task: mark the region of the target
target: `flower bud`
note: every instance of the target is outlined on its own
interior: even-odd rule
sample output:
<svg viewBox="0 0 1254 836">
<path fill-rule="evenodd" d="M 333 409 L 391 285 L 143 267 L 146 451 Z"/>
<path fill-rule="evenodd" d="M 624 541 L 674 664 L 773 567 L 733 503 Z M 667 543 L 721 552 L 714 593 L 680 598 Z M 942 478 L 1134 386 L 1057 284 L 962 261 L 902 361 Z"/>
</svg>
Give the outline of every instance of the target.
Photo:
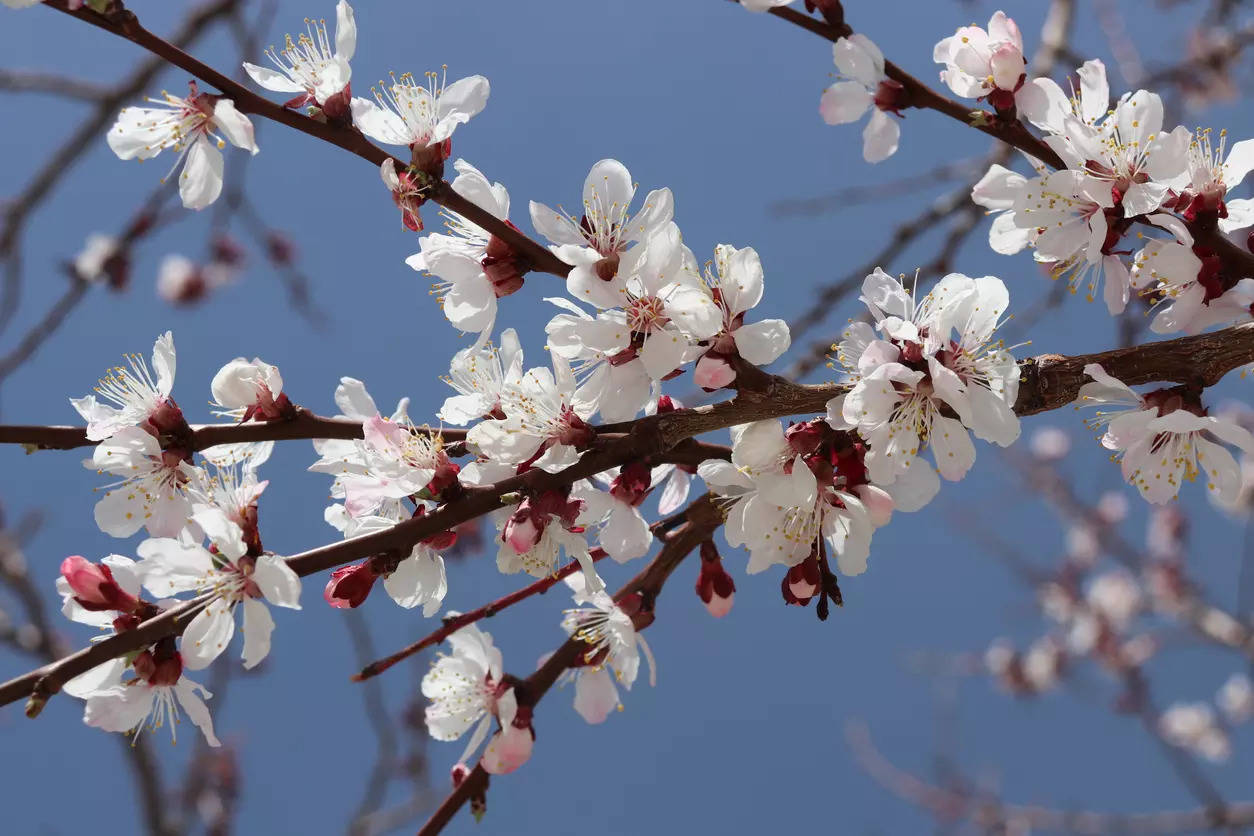
<svg viewBox="0 0 1254 836">
<path fill-rule="evenodd" d="M 621 502 L 633 506 L 638 506 L 647 496 L 650 489 L 652 476 L 650 467 L 640 461 L 634 461 L 622 468 L 618 476 L 612 481 L 609 492 L 614 497 Z"/>
<path fill-rule="evenodd" d="M 821 582 L 821 575 L 817 559 L 813 554 L 801 563 L 789 568 L 782 581 L 781 590 L 786 604 L 804 606 L 818 593 Z"/>
<path fill-rule="evenodd" d="M 701 546 L 701 565 L 695 588 L 698 596 L 712 616 L 722 619 L 731 609 L 734 601 L 735 587 L 734 581 L 724 568 L 714 544 L 710 541 L 704 541 Z"/>
<path fill-rule="evenodd" d="M 361 605 L 368 596 L 378 575 L 373 566 L 371 560 L 362 563 L 337 569 L 332 574 L 324 591 L 324 598 L 330 606 L 337 608 L 355 608 Z"/>
<path fill-rule="evenodd" d="M 125 613 L 130 612 L 138 606 L 138 600 L 121 588 L 115 580 L 109 567 L 104 564 L 95 564 L 78 555 L 73 555 L 66 558 L 61 564 L 60 571 L 72 590 L 76 601 L 85 609 L 91 611 L 102 611 L 115 610 Z"/>
<path fill-rule="evenodd" d="M 696 384 L 707 391 L 713 391 L 730 385 L 736 378 L 736 372 L 730 363 L 728 358 L 709 351 L 699 359 L 695 368 L 693 379 Z"/>
</svg>

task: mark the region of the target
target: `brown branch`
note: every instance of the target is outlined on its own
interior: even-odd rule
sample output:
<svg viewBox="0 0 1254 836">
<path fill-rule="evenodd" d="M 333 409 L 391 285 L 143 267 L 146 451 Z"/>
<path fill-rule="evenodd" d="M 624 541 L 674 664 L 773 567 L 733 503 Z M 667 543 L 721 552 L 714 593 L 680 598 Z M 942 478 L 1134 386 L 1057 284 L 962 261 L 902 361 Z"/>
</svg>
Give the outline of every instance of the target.
<svg viewBox="0 0 1254 836">
<path fill-rule="evenodd" d="M 129 9 L 103 16 L 85 8 L 70 10 L 64 0 L 48 0 L 46 5 L 134 43 L 216 88 L 233 100 L 238 110 L 274 121 L 350 152 L 378 167 L 390 158 L 399 169 L 404 169 L 408 164 L 377 147 L 355 129 L 319 121 L 264 98 L 144 28 Z M 532 269 L 564 277 L 572 269 L 545 247 L 456 193 L 446 181 L 432 184 L 427 195 L 429 199 L 463 216 L 504 241 L 516 252 L 527 259 Z"/>
<path fill-rule="evenodd" d="M 825 411 L 827 401 L 845 390 L 838 384 L 804 386 L 769 375 L 768 384 L 762 391 L 746 392 L 717 404 L 645 417 L 613 428 L 626 431 L 602 449 L 587 452 L 578 463 L 557 473 L 532 470 L 488 487 L 467 489 L 465 497 L 428 515 L 405 521 L 386 531 L 317 548 L 288 558 L 289 565 L 302 577 L 379 553 L 408 550 L 418 541 L 510 504 L 506 498 L 520 492 L 562 487 L 633 460 L 661 454 L 685 440 L 712 431 L 748 422 Z M 1076 357 L 1047 355 L 1023 361 L 1024 378 L 1015 412 L 1024 416 L 1071 404 L 1086 379 L 1082 368 L 1089 362 L 1100 362 L 1109 373 L 1132 385 L 1158 381 L 1214 383 L 1231 370 L 1254 361 L 1254 322 L 1212 333 Z M 163 636 L 180 633 L 204 602 L 202 597 L 173 608 L 136 629 L 112 637 L 65 658 L 0 685 L 0 706 L 31 695 L 30 711 L 37 714 L 45 700 L 68 679 L 114 657 L 144 646 Z"/>
</svg>

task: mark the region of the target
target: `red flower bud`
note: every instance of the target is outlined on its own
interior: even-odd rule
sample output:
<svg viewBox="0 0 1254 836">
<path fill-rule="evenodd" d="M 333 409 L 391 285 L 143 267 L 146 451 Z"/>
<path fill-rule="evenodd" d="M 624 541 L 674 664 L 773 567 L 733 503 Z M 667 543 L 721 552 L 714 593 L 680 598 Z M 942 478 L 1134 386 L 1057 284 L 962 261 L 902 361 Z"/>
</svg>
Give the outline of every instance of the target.
<svg viewBox="0 0 1254 836">
<path fill-rule="evenodd" d="M 375 581 L 379 576 L 375 571 L 370 560 L 362 563 L 338 569 L 333 572 L 324 591 L 324 598 L 333 608 L 355 608 L 361 605 L 369 595 Z"/>
<path fill-rule="evenodd" d="M 708 541 L 701 544 L 702 562 L 695 589 L 698 596 L 712 616 L 722 618 L 731 610 L 734 598 L 735 586 L 733 579 L 726 571 L 712 542 Z"/>
</svg>

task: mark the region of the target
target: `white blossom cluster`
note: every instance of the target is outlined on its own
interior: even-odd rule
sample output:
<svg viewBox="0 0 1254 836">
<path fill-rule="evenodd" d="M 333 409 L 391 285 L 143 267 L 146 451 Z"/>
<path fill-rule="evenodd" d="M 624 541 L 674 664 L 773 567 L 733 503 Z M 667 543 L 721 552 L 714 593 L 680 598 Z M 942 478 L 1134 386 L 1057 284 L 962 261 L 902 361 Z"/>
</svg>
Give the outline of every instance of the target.
<svg viewBox="0 0 1254 836">
<path fill-rule="evenodd" d="M 499 300 L 520 290 L 536 255 L 512 220 L 508 189 L 451 152 L 452 134 L 485 108 L 491 86 L 478 74 L 448 84 L 444 74 L 390 76 L 365 99 L 351 95 L 357 24 L 349 3 L 338 0 L 333 36 L 321 21 L 266 55 L 271 68 L 245 63 L 249 78 L 315 118 L 409 150 L 409 163 L 387 157 L 379 170 L 408 230 L 424 232 L 420 212 L 452 158 L 452 193 L 481 212 L 444 210 L 445 231 L 422 234 L 407 265 L 432 276 L 443 316 L 475 340 L 451 359 L 439 429 L 413 423 L 404 399 L 385 417 L 361 381 L 345 376 L 333 394 L 342 420 L 361 424 L 360 439 L 316 439 L 313 471 L 333 477 L 325 520 L 348 539 L 377 534 L 494 489 L 502 491 L 493 519 L 498 570 L 551 579 L 567 558 L 580 569 L 566 578 L 576 604 L 560 621 L 564 632 L 587 645 L 563 677 L 574 682 L 574 709 L 591 724 L 604 721 L 638 677 L 642 655 L 656 676 L 651 652 L 639 633 L 652 619 L 651 602 L 639 592 L 613 599 L 595 563 L 603 556 L 622 564 L 647 556 L 657 535 L 642 508 L 656 490 L 662 517 L 684 505 L 694 471 L 718 498 L 728 544 L 746 549 L 750 575 L 781 566 L 781 594 L 789 605 L 840 599 L 836 578 L 866 571 L 874 532 L 899 511 L 918 511 L 975 464 L 975 438 L 1006 448 L 1019 438 L 1020 365 L 996 334 L 1007 317 L 1010 293 L 1001 278 L 950 273 L 925 292 L 877 268 L 861 285 L 866 318 L 851 323 L 833 349 L 841 390 L 821 416 L 784 426 L 776 418 L 733 426 L 731 455 L 692 466 L 649 456 L 568 484 L 550 478 L 596 454 L 601 428 L 682 409 L 662 385 L 682 375 L 707 392 L 741 387 L 791 346 L 787 322 L 749 316 L 764 296 L 764 268 L 755 249 L 720 243 L 703 265 L 681 235 L 670 189 L 640 190 L 624 163 L 606 158 L 592 165 L 573 210 L 530 201 L 529 222 L 565 270 L 565 294 L 547 299 L 557 310 L 544 328 L 546 357 L 528 367 L 518 333 L 498 328 Z M 1124 311 L 1135 291 L 1154 299 L 1153 331 L 1188 333 L 1249 317 L 1254 280 L 1229 276 L 1219 253 L 1195 234 L 1211 221 L 1221 235 L 1254 224 L 1254 203 L 1226 198 L 1254 165 L 1254 140 L 1227 146 L 1206 132 L 1163 131 L 1163 104 L 1148 90 L 1124 94 L 1112 108 L 1104 67 L 1092 60 L 1078 70 L 1080 91 L 1068 97 L 1051 79 L 1027 77 L 1022 36 L 1011 18 L 997 11 L 986 28 L 966 26 L 934 47 L 942 81 L 955 95 L 987 101 L 998 120 L 1027 119 L 1066 166 L 1056 172 L 1031 159 L 1032 178 L 995 165 L 974 189 L 973 200 L 995 213 L 989 244 L 1003 254 L 1030 248 L 1055 276 L 1102 294 L 1112 315 Z M 137 355 L 107 374 L 94 394 L 73 401 L 97 447 L 86 466 L 113 477 L 94 512 L 102 532 L 121 538 L 147 532 L 130 557 L 66 558 L 59 583 L 69 618 L 121 633 L 169 608 L 177 595 L 196 595 L 200 608 L 179 641 L 167 639 L 73 679 L 64 690 L 86 700 L 86 722 L 116 732 L 174 721 L 181 707 L 216 745 L 203 689 L 183 675 L 211 663 L 232 639 L 240 609 L 246 667 L 266 657 L 274 624 L 266 604 L 299 609 L 300 579 L 284 559 L 262 548 L 256 509 L 271 442 L 213 447 L 197 452 L 195 431 L 172 398 L 176 352 L 168 332 L 155 344 L 151 366 Z M 1173 499 L 1183 483 L 1202 476 L 1220 501 L 1232 503 L 1242 488 L 1241 471 L 1225 443 L 1254 456 L 1254 436 L 1233 420 L 1208 415 L 1197 388 L 1177 387 L 1138 394 L 1094 363 L 1079 402 L 1103 407 L 1093 421 L 1131 483 L 1153 504 Z M 454 632 L 422 683 L 430 734 L 443 741 L 470 735 L 461 767 L 474 756 L 491 773 L 511 772 L 529 759 L 535 737 L 528 698 L 489 635 L 471 623 Z M 1017 691 L 1039 693 L 1057 682 L 1068 655 L 1093 654 L 1110 666 L 1138 665 L 1154 648 L 1130 627 L 1144 605 L 1138 580 L 1113 572 L 1080 589 L 1056 589 L 1046 606 L 1061 628 L 1022 655 L 1000 644 L 988 652 L 988 666 Z M 184 206 L 203 209 L 222 193 L 225 142 L 257 154 L 252 124 L 230 98 L 197 91 L 123 111 L 107 138 L 118 157 L 144 159 L 172 150 Z M 833 44 L 839 79 L 822 94 L 819 114 L 831 125 L 867 119 L 862 156 L 875 163 L 895 153 L 910 93 L 871 39 L 853 33 Z M 379 578 L 396 604 L 434 616 L 449 591 L 443 556 L 458 539 L 451 529 L 333 572 L 323 594 L 333 608 L 361 607 Z M 298 416 L 276 367 L 240 357 L 224 366 L 210 384 L 216 413 L 236 421 L 286 421 Z M 1220 747 L 1201 709 L 1183 707 L 1162 716 L 1167 739 L 1214 754 Z M 730 610 L 735 585 L 708 543 L 696 591 L 713 615 Z M 1229 716 L 1253 714 L 1248 684 L 1226 686 L 1220 703 Z M 99 240 L 81 257 L 80 273 L 99 274 L 112 249 Z M 1138 224 L 1150 232 L 1133 255 L 1124 241 Z M 741 0 L 754 12 L 787 5 L 779 0 Z"/>
</svg>

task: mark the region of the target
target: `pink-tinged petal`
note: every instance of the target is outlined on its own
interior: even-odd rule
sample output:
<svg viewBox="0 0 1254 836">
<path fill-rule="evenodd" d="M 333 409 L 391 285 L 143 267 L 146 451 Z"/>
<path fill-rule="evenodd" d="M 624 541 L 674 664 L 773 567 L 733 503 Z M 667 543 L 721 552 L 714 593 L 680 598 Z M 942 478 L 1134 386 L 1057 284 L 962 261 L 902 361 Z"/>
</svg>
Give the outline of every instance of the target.
<svg viewBox="0 0 1254 836">
<path fill-rule="evenodd" d="M 574 705 L 575 709 L 584 720 L 590 724 L 599 724 L 605 721 L 618 704 L 618 693 L 612 675 L 605 666 L 593 668 L 583 668 L 576 671 Z"/>
<path fill-rule="evenodd" d="M 894 154 L 898 148 L 900 133 L 900 127 L 897 120 L 884 111 L 876 109 L 872 114 L 863 132 L 863 157 L 867 163 L 877 163 L 886 159 Z"/>
<path fill-rule="evenodd" d="M 863 115 L 873 102 L 873 94 L 862 85 L 853 81 L 838 81 L 826 89 L 820 100 L 819 111 L 822 118 L 829 125 L 845 124 L 855 121 Z"/>
</svg>

